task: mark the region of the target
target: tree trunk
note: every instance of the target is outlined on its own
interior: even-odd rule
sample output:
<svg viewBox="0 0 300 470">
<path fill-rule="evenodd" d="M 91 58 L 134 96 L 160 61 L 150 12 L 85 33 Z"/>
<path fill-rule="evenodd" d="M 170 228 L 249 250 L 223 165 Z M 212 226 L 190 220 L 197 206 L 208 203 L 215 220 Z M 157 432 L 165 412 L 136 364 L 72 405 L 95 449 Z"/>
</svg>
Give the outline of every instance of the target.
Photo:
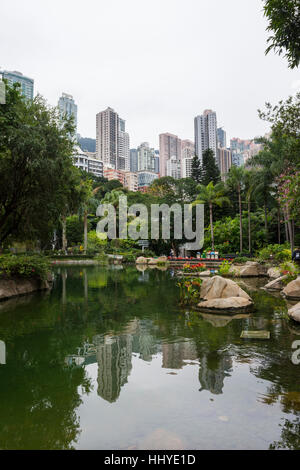
<svg viewBox="0 0 300 470">
<path fill-rule="evenodd" d="M 86 256 L 87 250 L 87 210 L 84 210 L 84 253 Z"/>
<path fill-rule="evenodd" d="M 289 239 L 288 224 L 287 220 L 286 209 L 283 209 L 284 219 L 285 232 L 286 242 L 287 242 L 291 241 Z"/>
<path fill-rule="evenodd" d="M 250 198 L 249 196 L 248 203 L 248 240 L 249 254 L 251 254 L 251 203 Z"/>
<path fill-rule="evenodd" d="M 238 190 L 239 208 L 240 226 L 240 253 L 242 253 L 243 247 L 243 241 L 242 224 L 242 207 L 241 194 L 241 190 L 239 186 Z"/>
<path fill-rule="evenodd" d="M 213 222 L 213 212 L 212 205 L 210 202 L 209 206 L 210 212 L 210 219 L 211 233 L 212 249 L 213 252 L 214 250 L 214 239 Z"/>
<path fill-rule="evenodd" d="M 66 254 L 67 249 L 67 245 L 66 230 L 66 216 L 62 216 L 62 249 Z"/>
<path fill-rule="evenodd" d="M 278 244 L 281 244 L 281 235 L 280 218 L 280 207 L 278 207 L 277 214 L 277 220 L 278 236 Z"/>
<path fill-rule="evenodd" d="M 268 240 L 268 227 L 267 214 L 268 216 L 267 211 L 267 204 L 265 199 L 264 205 L 265 221 L 265 226 L 266 236 L 266 240 Z"/>
</svg>

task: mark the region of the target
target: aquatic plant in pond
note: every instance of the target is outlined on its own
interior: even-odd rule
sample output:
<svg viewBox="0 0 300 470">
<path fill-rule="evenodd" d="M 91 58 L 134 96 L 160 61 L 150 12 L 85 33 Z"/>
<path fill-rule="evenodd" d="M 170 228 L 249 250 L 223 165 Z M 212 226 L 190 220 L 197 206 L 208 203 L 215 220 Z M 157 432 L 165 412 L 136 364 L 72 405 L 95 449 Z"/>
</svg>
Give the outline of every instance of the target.
<svg viewBox="0 0 300 470">
<path fill-rule="evenodd" d="M 195 304 L 200 301 L 200 289 L 202 281 L 200 280 L 185 280 L 177 283 L 178 288 L 179 286 L 180 292 L 180 304 L 183 305 L 190 305 Z"/>
</svg>

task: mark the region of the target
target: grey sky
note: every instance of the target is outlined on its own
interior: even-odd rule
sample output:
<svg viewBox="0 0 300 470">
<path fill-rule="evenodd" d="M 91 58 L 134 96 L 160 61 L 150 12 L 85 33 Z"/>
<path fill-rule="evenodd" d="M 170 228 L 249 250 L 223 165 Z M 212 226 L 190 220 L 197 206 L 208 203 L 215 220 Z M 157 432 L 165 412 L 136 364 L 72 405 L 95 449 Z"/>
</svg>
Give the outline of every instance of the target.
<svg viewBox="0 0 300 470">
<path fill-rule="evenodd" d="M 18 70 L 35 79 L 35 90 L 45 96 L 51 105 L 56 105 L 60 94 L 64 92 L 72 94 L 78 105 L 78 132 L 85 137 L 95 137 L 95 114 L 110 105 L 126 120 L 132 148 L 145 140 L 157 148 L 159 132 L 170 132 L 193 140 L 193 118 L 207 108 L 217 111 L 218 125 L 224 127 L 230 137 L 251 138 L 266 131 L 269 127 L 258 119 L 257 110 L 266 100 L 275 103 L 300 89 L 299 71 L 289 71 L 286 60 L 271 53 L 267 58 L 264 54 L 266 46 L 266 21 L 263 17 L 261 0 L 84 0 L 11 0 L 0 5 L 0 67 L 10 70 Z"/>
</svg>

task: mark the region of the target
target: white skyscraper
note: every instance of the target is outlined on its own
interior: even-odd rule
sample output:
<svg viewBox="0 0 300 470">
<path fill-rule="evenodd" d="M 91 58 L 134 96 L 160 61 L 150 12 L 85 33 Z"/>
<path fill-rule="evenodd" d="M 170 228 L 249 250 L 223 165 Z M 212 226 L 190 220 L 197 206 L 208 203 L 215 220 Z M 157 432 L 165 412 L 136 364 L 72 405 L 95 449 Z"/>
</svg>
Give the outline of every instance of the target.
<svg viewBox="0 0 300 470">
<path fill-rule="evenodd" d="M 177 157 L 176 156 L 172 156 L 171 158 L 167 160 L 166 165 L 166 176 L 169 176 L 174 178 L 175 179 L 180 179 L 181 177 L 181 161 L 177 159 Z"/>
<path fill-rule="evenodd" d="M 118 143 L 118 150 L 117 169 L 121 170 L 130 171 L 130 142 L 129 135 L 125 130 L 125 122 L 124 120 L 119 118 L 119 122 Z"/>
<path fill-rule="evenodd" d="M 73 116 L 74 119 L 75 133 L 76 136 L 77 130 L 77 105 L 76 105 L 72 95 L 66 94 L 67 93 L 62 93 L 62 95 L 59 99 L 58 104 L 58 108 L 59 106 L 61 116 L 67 115 L 68 118 L 72 116 Z"/>
<path fill-rule="evenodd" d="M 148 143 L 144 142 L 139 146 L 137 150 L 138 156 L 138 171 L 148 170 L 149 171 L 155 172 L 155 150 L 154 148 L 150 148 Z"/>
<path fill-rule="evenodd" d="M 208 149 L 212 149 L 214 153 L 215 158 L 217 158 L 217 120 L 216 113 L 211 110 L 205 110 L 203 115 L 196 116 L 194 120 L 195 138 L 195 152 L 202 163 L 203 152 Z"/>
</svg>

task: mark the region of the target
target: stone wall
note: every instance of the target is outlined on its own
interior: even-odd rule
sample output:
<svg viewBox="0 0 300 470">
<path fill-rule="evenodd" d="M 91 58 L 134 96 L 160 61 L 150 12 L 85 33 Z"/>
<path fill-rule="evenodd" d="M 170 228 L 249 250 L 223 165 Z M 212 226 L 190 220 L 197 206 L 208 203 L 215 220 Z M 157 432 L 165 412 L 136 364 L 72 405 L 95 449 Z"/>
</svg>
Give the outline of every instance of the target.
<svg viewBox="0 0 300 470">
<path fill-rule="evenodd" d="M 0 280 L 0 300 L 4 300 L 13 297 L 17 296 L 31 293 L 37 291 L 50 289 L 52 285 L 52 275 L 48 280 L 42 281 L 34 279 L 24 279 L 20 278 L 12 279 L 7 279 L 9 280 L 4 279 Z"/>
</svg>

